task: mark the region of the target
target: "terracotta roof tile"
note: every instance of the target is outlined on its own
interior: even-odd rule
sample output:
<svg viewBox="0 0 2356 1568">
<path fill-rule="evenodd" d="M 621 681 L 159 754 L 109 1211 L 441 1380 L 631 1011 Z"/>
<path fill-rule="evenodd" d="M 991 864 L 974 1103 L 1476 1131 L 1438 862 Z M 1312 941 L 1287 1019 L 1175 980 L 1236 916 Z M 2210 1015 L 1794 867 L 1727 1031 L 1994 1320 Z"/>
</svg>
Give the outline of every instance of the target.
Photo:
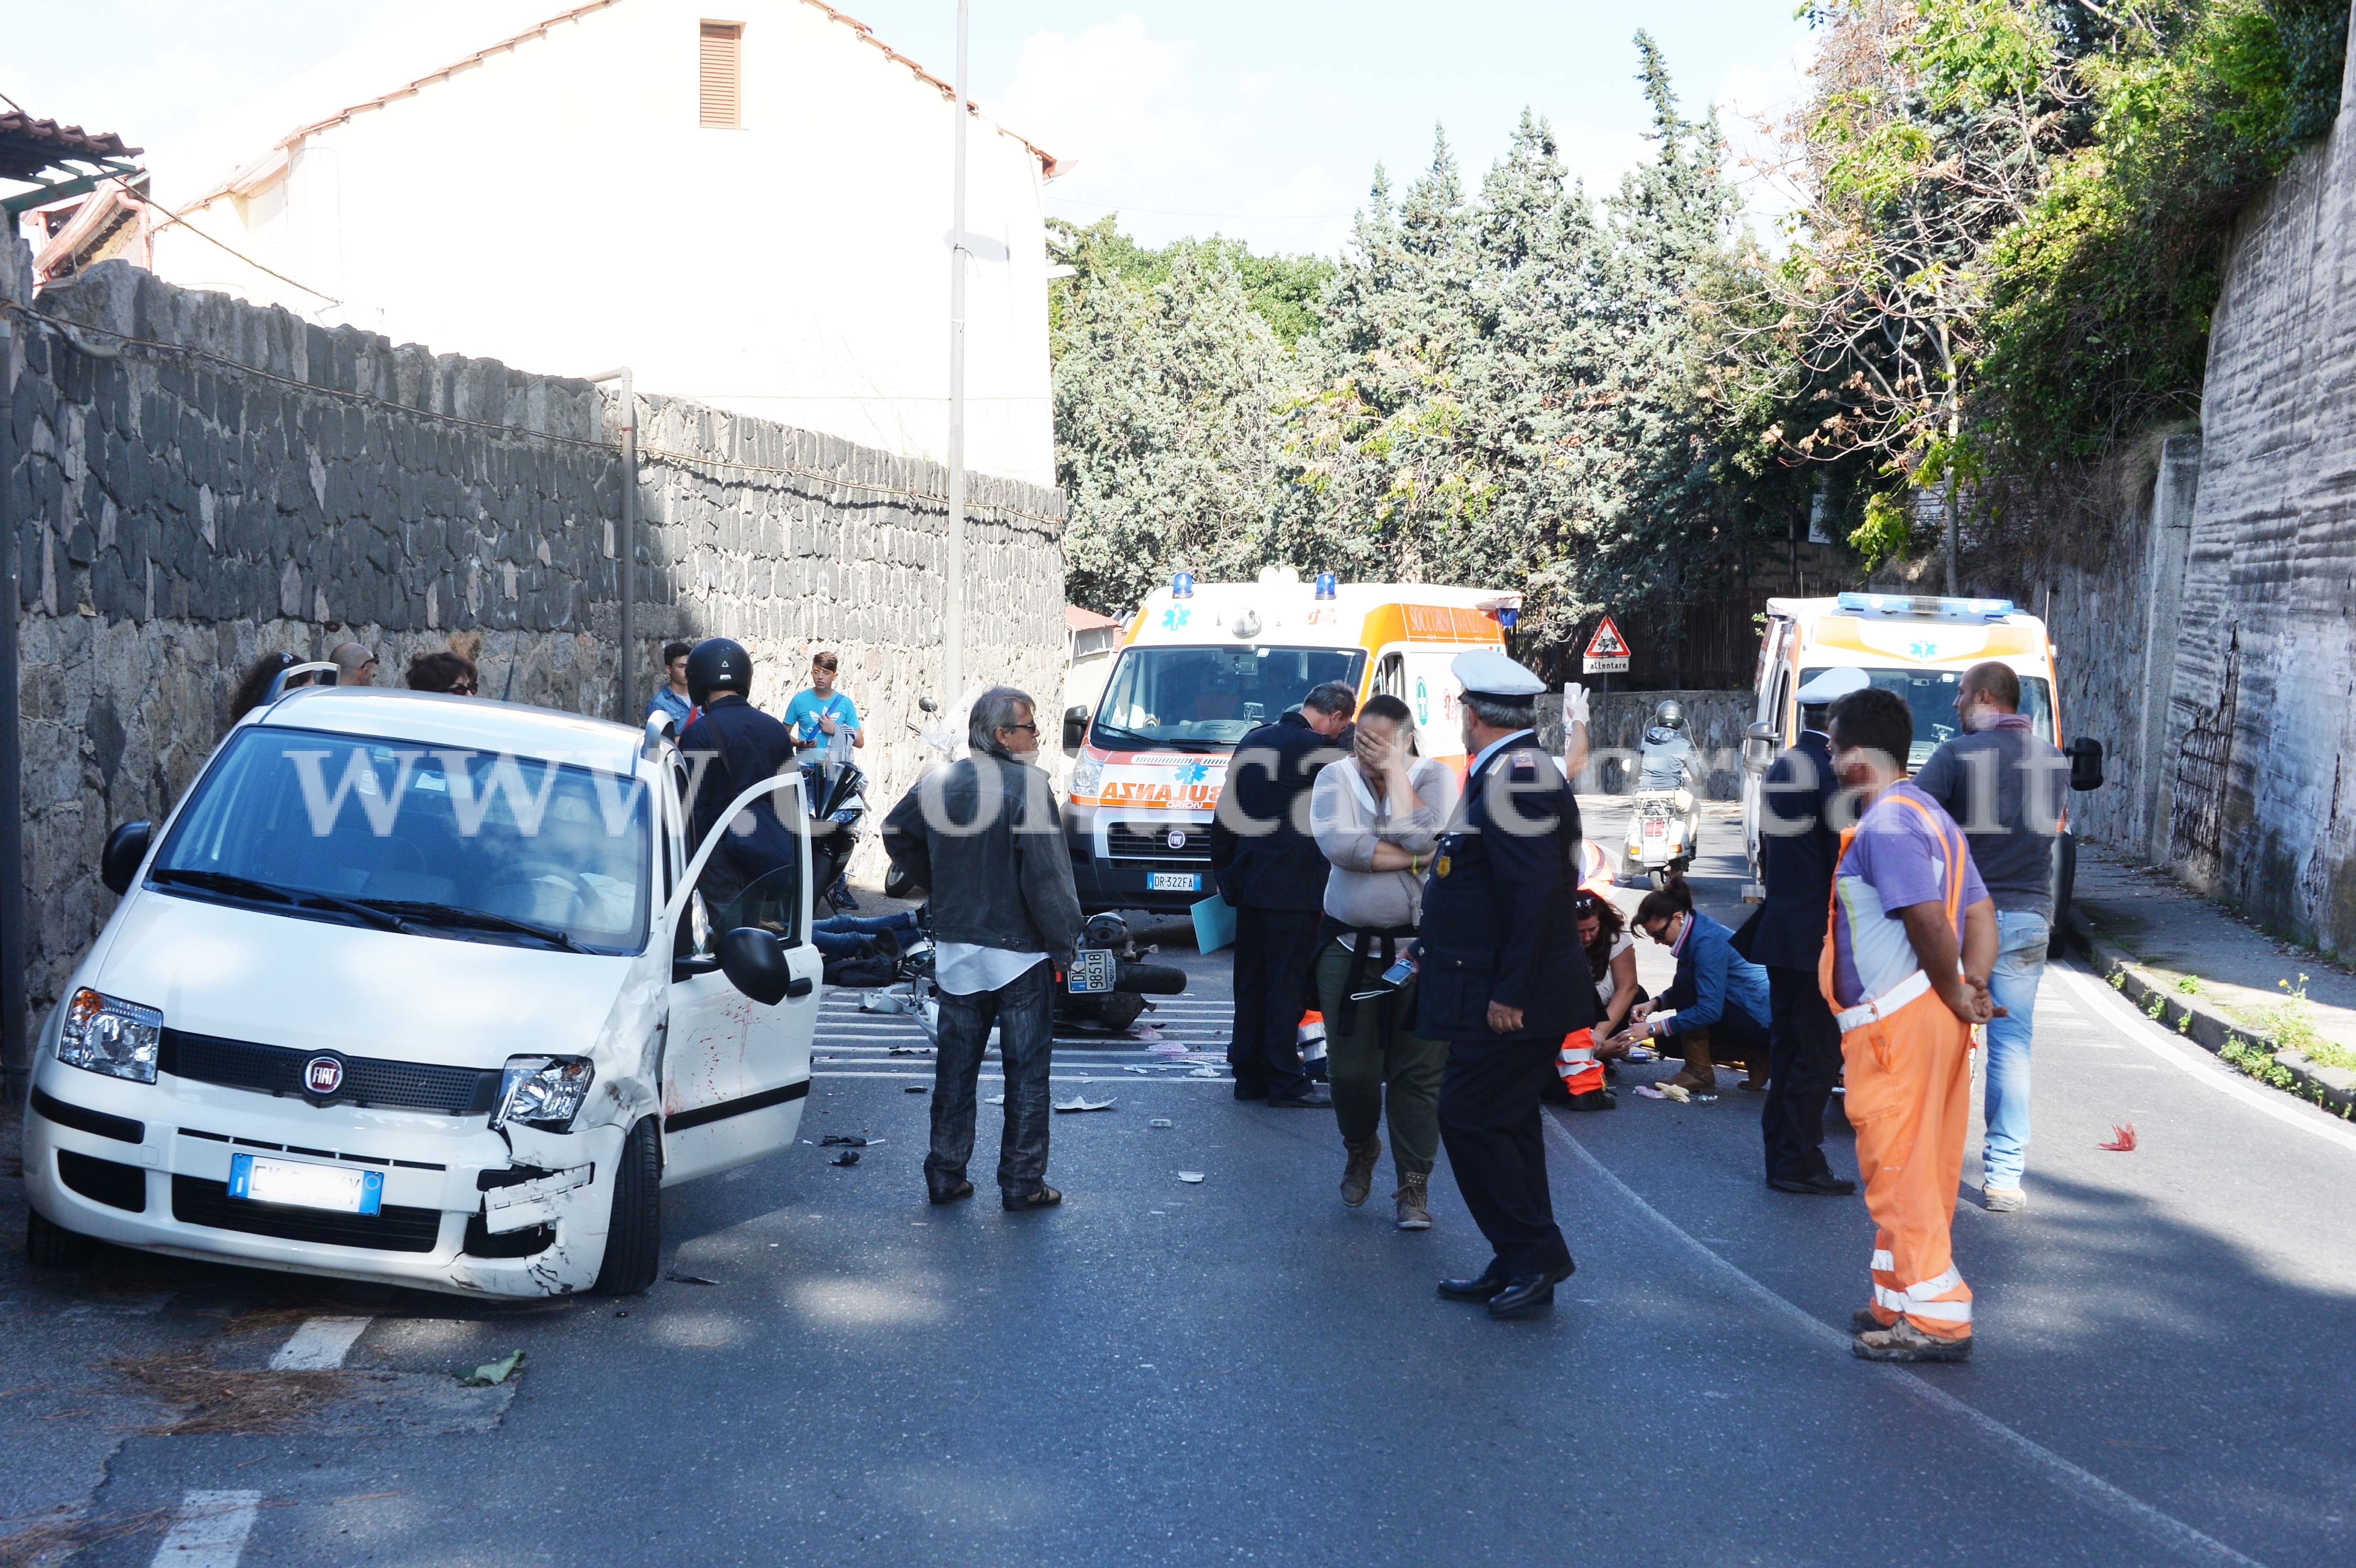
<svg viewBox="0 0 2356 1568">
<path fill-rule="evenodd" d="M 138 155 L 144 149 L 125 145 L 119 135 L 109 133 L 91 133 L 77 125 L 62 125 L 55 120 L 37 119 L 15 111 L 0 110 L 0 177 L 28 181 L 60 159 L 123 159 Z"/>
</svg>

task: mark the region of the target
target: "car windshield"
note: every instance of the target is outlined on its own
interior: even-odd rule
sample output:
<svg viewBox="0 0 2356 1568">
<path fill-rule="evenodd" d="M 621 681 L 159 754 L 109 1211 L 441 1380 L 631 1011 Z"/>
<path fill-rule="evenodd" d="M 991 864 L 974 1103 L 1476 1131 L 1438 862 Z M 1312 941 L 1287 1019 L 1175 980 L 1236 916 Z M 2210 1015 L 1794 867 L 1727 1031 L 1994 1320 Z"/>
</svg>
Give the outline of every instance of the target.
<svg viewBox="0 0 2356 1568">
<path fill-rule="evenodd" d="M 150 884 L 177 895 L 278 906 L 318 919 L 355 919 L 428 935 L 608 954 L 637 953 L 647 938 L 651 858 L 648 794 L 637 779 L 545 760 L 254 725 L 239 732 L 205 776 L 151 867 Z"/>
<path fill-rule="evenodd" d="M 1123 653 L 1095 718 L 1093 743 L 1109 751 L 1156 747 L 1205 751 L 1231 748 L 1252 730 L 1274 720 L 1322 682 L 1338 681 L 1356 689 L 1366 656 L 1362 650 L 1266 646 L 1210 647 L 1205 646 L 1132 646 Z"/>
<path fill-rule="evenodd" d="M 1914 738 L 1908 763 L 1910 771 L 1918 770 L 1940 745 L 1959 734 L 1960 727 L 1954 706 L 1961 672 L 1927 669 L 1869 668 L 1864 671 L 1874 688 L 1894 691 L 1906 699 L 1912 713 Z M 2041 677 L 2021 676 L 2021 711 L 2029 718 L 2035 733 L 2051 743 L 2055 739 L 2050 682 Z M 1802 684 L 1817 671 L 1809 671 L 1802 676 Z"/>
</svg>

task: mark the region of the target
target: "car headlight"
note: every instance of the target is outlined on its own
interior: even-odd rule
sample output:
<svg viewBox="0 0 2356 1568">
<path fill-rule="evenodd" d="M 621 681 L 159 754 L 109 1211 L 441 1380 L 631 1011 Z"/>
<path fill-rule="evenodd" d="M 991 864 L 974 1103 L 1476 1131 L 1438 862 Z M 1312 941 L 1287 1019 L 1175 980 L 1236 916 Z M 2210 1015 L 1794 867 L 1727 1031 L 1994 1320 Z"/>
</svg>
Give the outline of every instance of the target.
<svg viewBox="0 0 2356 1568">
<path fill-rule="evenodd" d="M 103 995 L 87 987 L 78 989 L 67 1002 L 57 1048 L 59 1061 L 91 1072 L 145 1083 L 155 1082 L 163 1014 L 157 1009 Z"/>
<path fill-rule="evenodd" d="M 1104 759 L 1094 755 L 1084 755 L 1075 763 L 1069 776 L 1068 797 L 1075 802 L 1093 802 L 1100 791 L 1106 766 Z"/>
<path fill-rule="evenodd" d="M 594 1068 L 587 1059 L 573 1057 L 519 1056 L 510 1058 L 504 1068 L 498 1105 L 487 1124 L 495 1130 L 511 1120 L 548 1131 L 567 1131 L 582 1107 L 594 1077 Z"/>
</svg>

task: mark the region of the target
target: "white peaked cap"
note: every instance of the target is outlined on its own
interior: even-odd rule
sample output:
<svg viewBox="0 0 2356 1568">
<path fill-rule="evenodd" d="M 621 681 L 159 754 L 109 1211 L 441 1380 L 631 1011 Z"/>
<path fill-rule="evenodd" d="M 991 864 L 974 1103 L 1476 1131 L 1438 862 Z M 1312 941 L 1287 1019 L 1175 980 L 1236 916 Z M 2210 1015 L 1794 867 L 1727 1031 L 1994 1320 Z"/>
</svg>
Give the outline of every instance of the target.
<svg viewBox="0 0 2356 1568">
<path fill-rule="evenodd" d="M 1467 694 L 1526 700 L 1547 691 L 1547 682 L 1497 648 L 1478 648 L 1455 656 L 1450 670 Z"/>
<path fill-rule="evenodd" d="M 1852 692 L 1864 689 L 1870 685 L 1869 677 L 1862 670 L 1853 667 L 1837 667 L 1821 671 L 1803 685 L 1796 695 L 1800 703 L 1811 706 L 1828 704 Z"/>
</svg>

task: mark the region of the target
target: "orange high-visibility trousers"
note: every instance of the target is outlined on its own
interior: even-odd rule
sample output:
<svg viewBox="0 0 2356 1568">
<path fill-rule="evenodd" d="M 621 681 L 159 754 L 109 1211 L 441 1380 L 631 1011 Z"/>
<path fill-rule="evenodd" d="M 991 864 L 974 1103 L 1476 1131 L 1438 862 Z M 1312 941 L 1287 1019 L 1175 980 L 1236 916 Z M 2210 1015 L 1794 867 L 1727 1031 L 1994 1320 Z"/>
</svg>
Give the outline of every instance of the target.
<svg viewBox="0 0 2356 1568">
<path fill-rule="evenodd" d="M 1886 1018 L 1872 1019 L 1843 1033 L 1847 1115 L 1853 1126 L 1865 1202 L 1877 1225 L 1872 1261 L 1873 1316 L 1887 1326 L 1902 1315 L 1923 1333 L 1947 1339 L 1967 1339 L 1972 1333 L 1972 1294 L 1953 1264 L 1951 1231 L 1969 1122 L 1971 1029 L 1926 987 Z"/>
<path fill-rule="evenodd" d="M 1582 1029 L 1566 1035 L 1558 1050 L 1557 1068 L 1569 1093 L 1576 1094 L 1601 1089 L 1605 1084 L 1604 1067 L 1595 1057 L 1592 1029 Z"/>
</svg>

